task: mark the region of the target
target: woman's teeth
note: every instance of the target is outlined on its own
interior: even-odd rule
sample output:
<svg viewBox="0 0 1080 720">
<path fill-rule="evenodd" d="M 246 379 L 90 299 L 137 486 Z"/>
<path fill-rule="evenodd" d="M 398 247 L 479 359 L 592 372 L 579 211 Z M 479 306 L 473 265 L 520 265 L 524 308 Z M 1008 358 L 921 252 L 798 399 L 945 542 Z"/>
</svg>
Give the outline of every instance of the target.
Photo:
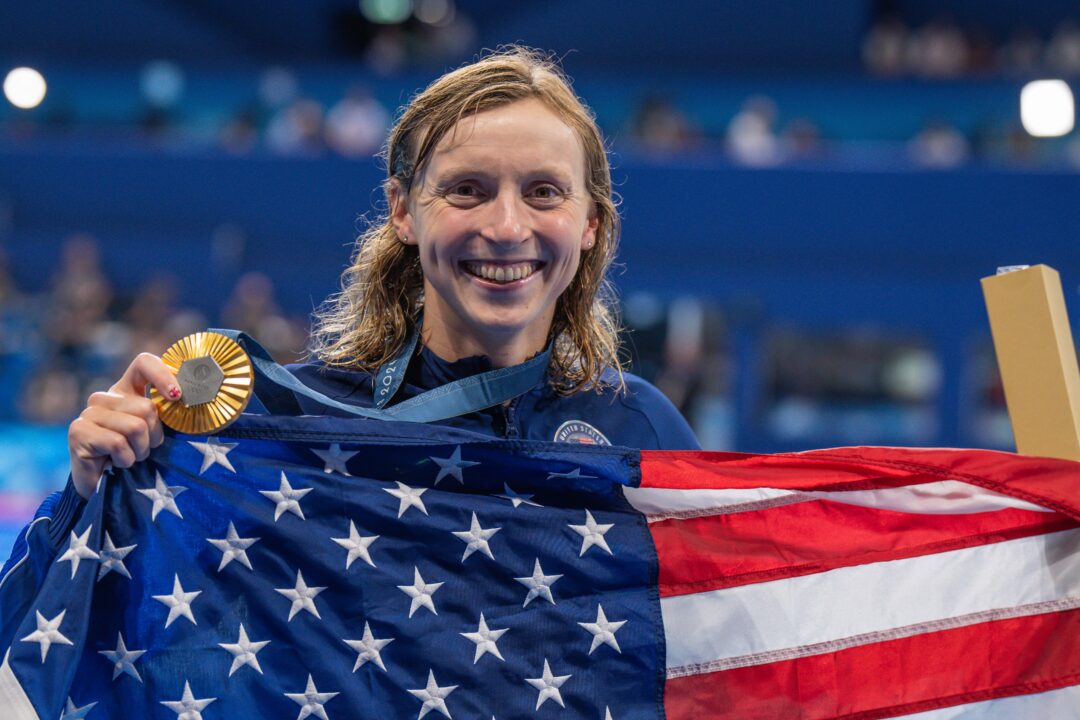
<svg viewBox="0 0 1080 720">
<path fill-rule="evenodd" d="M 512 265 L 499 265 L 476 262 L 467 262 L 463 264 L 468 273 L 490 281 L 507 283 L 526 278 L 533 274 L 538 267 L 538 263 L 524 263 Z"/>
</svg>

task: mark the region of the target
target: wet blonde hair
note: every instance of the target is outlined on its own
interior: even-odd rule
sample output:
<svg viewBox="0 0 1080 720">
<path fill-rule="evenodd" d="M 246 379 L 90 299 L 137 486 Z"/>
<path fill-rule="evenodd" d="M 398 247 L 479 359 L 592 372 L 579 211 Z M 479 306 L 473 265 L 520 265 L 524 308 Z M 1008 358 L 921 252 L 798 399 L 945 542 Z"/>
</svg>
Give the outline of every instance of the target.
<svg viewBox="0 0 1080 720">
<path fill-rule="evenodd" d="M 446 133 L 465 117 L 528 98 L 538 99 L 577 133 L 585 153 L 586 189 L 594 205 L 597 228 L 594 246 L 583 253 L 575 278 L 558 299 L 548 339 L 554 344 L 548 375 L 552 386 L 562 395 L 608 386 L 624 389 L 620 358 L 615 293 L 606 273 L 616 254 L 620 224 L 613 197 L 610 170 L 604 143 L 592 113 L 572 91 L 569 80 L 551 56 L 513 45 L 442 76 L 413 98 L 392 128 L 384 153 L 388 175 L 384 188 L 389 203 L 395 184 L 406 194 Z M 342 291 L 330 297 L 316 313 L 310 352 L 327 365 L 373 372 L 401 352 L 422 310 L 424 281 L 417 246 L 401 243 L 388 215 L 372 223 L 358 239 L 351 262 L 342 275 Z M 605 369 L 615 370 L 615 380 L 600 381 Z"/>
</svg>

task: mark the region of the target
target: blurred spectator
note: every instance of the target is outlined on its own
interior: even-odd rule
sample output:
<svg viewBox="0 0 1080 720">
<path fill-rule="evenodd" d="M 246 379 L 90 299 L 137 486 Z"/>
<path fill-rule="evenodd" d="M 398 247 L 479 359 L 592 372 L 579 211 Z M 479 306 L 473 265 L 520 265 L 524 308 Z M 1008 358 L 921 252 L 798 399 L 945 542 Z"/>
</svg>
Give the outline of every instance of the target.
<svg viewBox="0 0 1080 720">
<path fill-rule="evenodd" d="M 365 157 L 371 155 L 380 148 L 385 137 L 390 120 L 389 112 L 370 93 L 365 87 L 355 86 L 348 91 L 345 97 L 332 107 L 326 116 L 325 129 L 326 141 L 330 148 L 347 157 Z"/>
<path fill-rule="evenodd" d="M 965 162 L 970 155 L 970 147 L 966 138 L 958 130 L 942 120 L 929 121 L 916 137 L 909 143 L 908 152 L 913 161 L 926 167 L 941 168 L 955 167 Z"/>
<path fill-rule="evenodd" d="M 794 118 L 786 127 L 782 136 L 782 143 L 785 154 L 790 157 L 803 159 L 818 156 L 822 150 L 820 131 L 812 121 L 807 118 Z"/>
<path fill-rule="evenodd" d="M 88 234 L 80 233 L 68 238 L 63 247 L 58 273 L 52 278 L 51 303 L 46 331 L 48 337 L 61 355 L 77 357 L 88 344 L 96 325 L 104 319 L 113 297 L 112 287 L 101 271 L 97 240 Z"/>
<path fill-rule="evenodd" d="M 163 275 L 151 278 L 142 285 L 133 298 L 130 307 L 124 316 L 130 335 L 126 355 L 134 355 L 144 351 L 159 354 L 187 332 L 176 333 L 171 321 L 179 314 L 176 306 L 177 286 L 175 277 Z M 206 329 L 197 326 L 196 330 Z"/>
<path fill-rule="evenodd" d="M 726 148 L 736 162 L 752 166 L 769 166 L 777 164 L 782 158 L 781 145 L 775 131 L 776 117 L 776 105 L 770 98 L 763 96 L 756 96 L 747 100 L 728 126 L 726 136 Z"/>
<path fill-rule="evenodd" d="M 279 111 L 272 117 L 266 129 L 266 140 L 270 150 L 283 155 L 311 155 L 320 153 L 324 147 L 322 139 L 323 117 L 323 107 L 316 101 L 301 97 Z"/>
<path fill-rule="evenodd" d="M 1080 76 L 1080 24 L 1070 20 L 1063 23 L 1057 28 L 1046 49 L 1046 64 L 1049 69 L 1056 74 L 1068 77 Z"/>
<path fill-rule="evenodd" d="M 284 318 L 275 300 L 273 284 L 269 277 L 259 272 L 249 272 L 239 278 L 222 312 L 223 326 L 250 333 L 280 362 L 286 363 L 300 361 L 307 336 L 303 322 Z"/>
<path fill-rule="evenodd" d="M 254 149 L 258 141 L 258 128 L 257 111 L 252 108 L 243 108 L 230 118 L 220 130 L 218 138 L 221 148 L 232 154 L 247 154 Z"/>
<path fill-rule="evenodd" d="M 69 422 L 79 413 L 87 398 L 82 393 L 77 376 L 72 372 L 58 365 L 53 365 L 34 374 L 26 384 L 20 400 L 20 409 L 24 418 L 32 423 L 47 424 L 61 424 Z"/>
<path fill-rule="evenodd" d="M 1023 28 L 1015 31 L 1005 45 L 998 52 L 998 62 L 1000 69 L 1009 74 L 1024 75 L 1035 73 L 1040 69 L 1043 57 L 1043 45 L 1038 35 L 1032 30 L 1028 28 Z"/>
<path fill-rule="evenodd" d="M 646 96 L 635 109 L 630 121 L 631 135 L 642 146 L 651 150 L 674 151 L 683 149 L 690 145 L 696 133 L 688 120 L 669 100 L 658 94 L 653 93 Z"/>
<path fill-rule="evenodd" d="M 968 57 L 968 45 L 963 33 L 958 27 L 949 20 L 942 18 L 933 21 L 918 30 L 910 36 L 906 50 L 907 64 L 915 73 L 929 77 L 945 78 L 958 76 L 967 69 Z"/>
<path fill-rule="evenodd" d="M 390 75 L 403 71 L 407 65 L 409 57 L 409 39 L 402 27 L 396 25 L 382 26 L 368 47 L 365 56 L 367 63 L 376 74 L 385 75 Z"/>
<path fill-rule="evenodd" d="M 898 75 L 906 72 L 906 51 L 908 39 L 908 28 L 898 16 L 889 15 L 875 22 L 864 40 L 862 47 L 862 56 L 865 67 L 871 72 L 881 75 Z"/>
</svg>

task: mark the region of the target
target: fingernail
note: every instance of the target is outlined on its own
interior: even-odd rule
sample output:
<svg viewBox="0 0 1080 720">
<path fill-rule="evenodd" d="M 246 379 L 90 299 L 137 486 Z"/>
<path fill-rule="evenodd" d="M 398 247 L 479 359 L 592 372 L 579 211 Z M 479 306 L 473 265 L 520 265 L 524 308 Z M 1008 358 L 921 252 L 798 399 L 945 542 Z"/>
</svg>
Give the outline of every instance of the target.
<svg viewBox="0 0 1080 720">
<path fill-rule="evenodd" d="M 179 387 L 174 385 L 169 387 L 167 395 L 170 399 L 175 400 L 179 398 L 181 394 L 181 391 Z"/>
</svg>

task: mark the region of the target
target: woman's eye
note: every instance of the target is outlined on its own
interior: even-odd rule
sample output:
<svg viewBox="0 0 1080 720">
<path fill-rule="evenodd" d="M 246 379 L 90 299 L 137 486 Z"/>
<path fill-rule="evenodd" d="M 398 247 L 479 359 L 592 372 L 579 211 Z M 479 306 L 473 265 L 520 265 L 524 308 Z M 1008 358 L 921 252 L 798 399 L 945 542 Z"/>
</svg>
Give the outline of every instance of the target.
<svg viewBox="0 0 1080 720">
<path fill-rule="evenodd" d="M 537 199 L 547 201 L 558 199 L 561 195 L 560 191 L 555 186 L 548 184 L 536 186 L 532 191 L 532 195 Z"/>
</svg>

